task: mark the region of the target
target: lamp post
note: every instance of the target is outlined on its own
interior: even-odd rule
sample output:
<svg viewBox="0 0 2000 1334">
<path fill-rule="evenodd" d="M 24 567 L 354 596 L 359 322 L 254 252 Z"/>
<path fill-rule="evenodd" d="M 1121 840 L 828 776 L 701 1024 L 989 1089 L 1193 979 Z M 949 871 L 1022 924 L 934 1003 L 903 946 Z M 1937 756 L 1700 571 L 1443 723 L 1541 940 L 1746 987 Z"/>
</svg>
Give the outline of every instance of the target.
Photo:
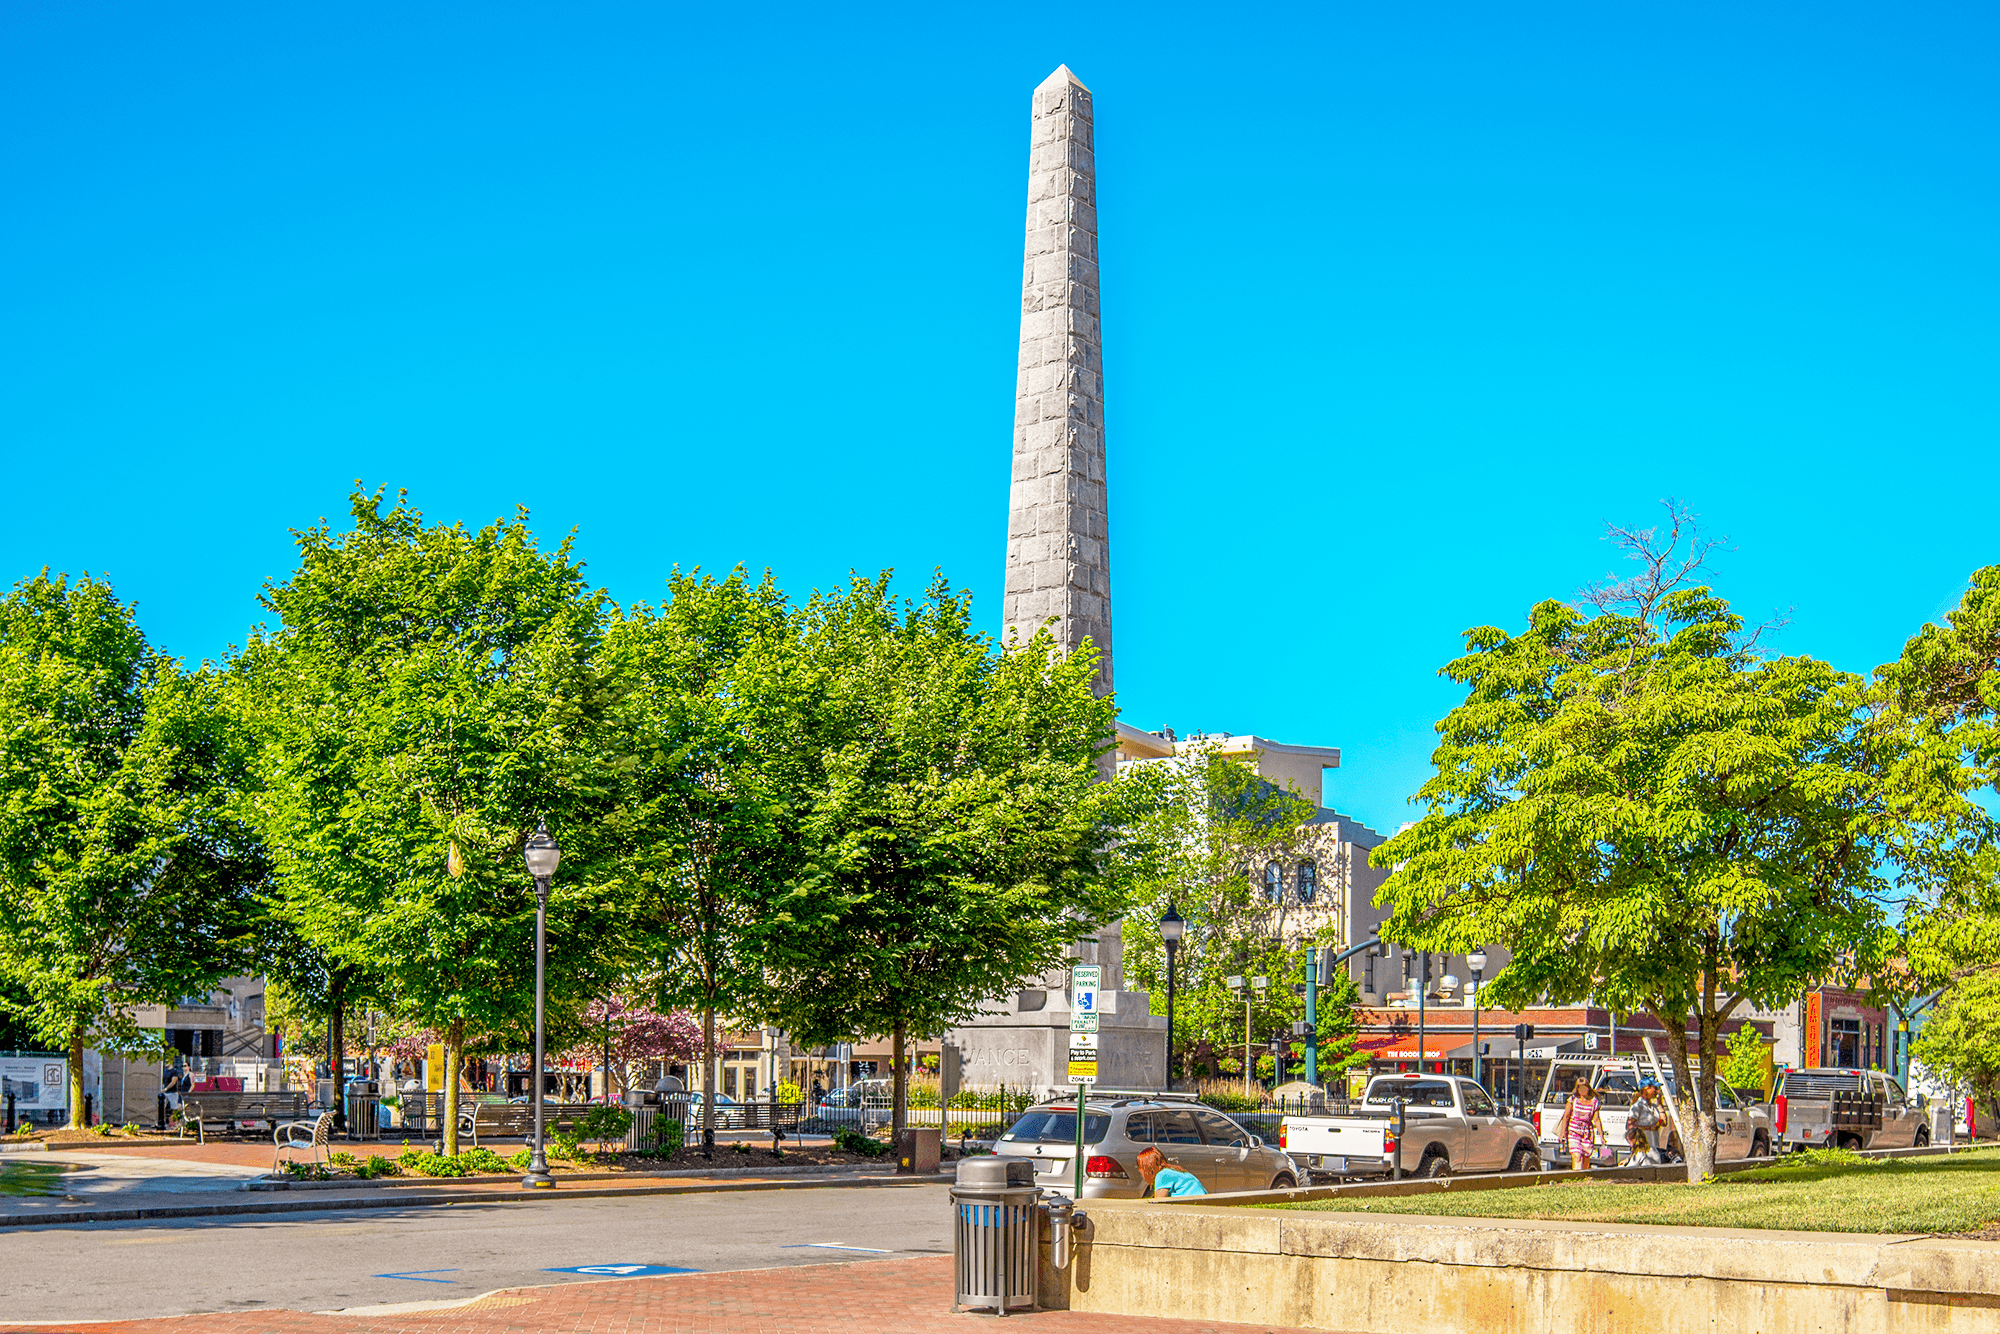
<svg viewBox="0 0 2000 1334">
<path fill-rule="evenodd" d="M 1171 901 L 1159 924 L 1167 962 L 1166 985 L 1167 1025 L 1164 1075 L 1166 1088 L 1171 1091 L 1173 1082 L 1172 1059 L 1174 1036 L 1174 1010 L 1176 979 L 1176 955 L 1185 931 L 1185 921 Z"/>
<path fill-rule="evenodd" d="M 1475 1082 L 1484 1087 L 1480 1039 L 1480 1009 L 1483 1002 L 1480 995 L 1481 983 L 1487 959 L 1483 949 L 1477 949 L 1466 957 L 1472 983 L 1472 994 L 1474 1006 L 1473 1027 L 1473 1075 Z"/>
<path fill-rule="evenodd" d="M 536 923 L 535 1028 L 534 1056 L 531 1082 L 535 1127 L 530 1164 L 522 1182 L 523 1188 L 551 1188 L 555 1184 L 548 1168 L 544 1150 L 545 1127 L 544 1083 L 542 1073 L 545 1057 L 545 1026 L 546 912 L 551 881 L 560 860 L 560 850 L 546 829 L 544 822 L 525 844 L 524 860 L 535 885 L 537 900 Z"/>
</svg>

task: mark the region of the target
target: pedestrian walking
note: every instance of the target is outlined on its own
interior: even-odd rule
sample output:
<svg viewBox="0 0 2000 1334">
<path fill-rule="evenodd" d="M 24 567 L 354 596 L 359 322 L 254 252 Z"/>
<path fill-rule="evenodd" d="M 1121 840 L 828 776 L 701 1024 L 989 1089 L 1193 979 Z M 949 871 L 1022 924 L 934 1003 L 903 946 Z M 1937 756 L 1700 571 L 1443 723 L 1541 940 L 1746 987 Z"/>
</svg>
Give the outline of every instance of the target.
<svg viewBox="0 0 2000 1334">
<path fill-rule="evenodd" d="M 1593 1088 L 1587 1076 L 1580 1076 L 1575 1083 L 1558 1128 L 1558 1137 L 1569 1149 L 1572 1171 L 1583 1171 L 1591 1166 L 1596 1146 L 1605 1143 L 1606 1136 L 1601 1117 L 1602 1100 Z"/>
</svg>

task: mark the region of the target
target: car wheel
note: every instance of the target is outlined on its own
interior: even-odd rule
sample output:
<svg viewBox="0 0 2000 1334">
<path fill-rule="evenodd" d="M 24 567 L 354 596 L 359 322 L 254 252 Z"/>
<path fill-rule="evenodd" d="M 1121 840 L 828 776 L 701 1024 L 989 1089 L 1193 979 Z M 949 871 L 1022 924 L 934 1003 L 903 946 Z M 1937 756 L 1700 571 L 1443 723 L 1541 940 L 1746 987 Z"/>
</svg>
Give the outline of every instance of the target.
<svg viewBox="0 0 2000 1334">
<path fill-rule="evenodd" d="M 1851 1135 L 1841 1135 L 1838 1139 L 1838 1148 L 1859 1152 L 1864 1147 L 1860 1136 Z"/>
<path fill-rule="evenodd" d="M 1539 1172 L 1541 1168 L 1540 1154 L 1533 1148 L 1522 1146 L 1515 1151 L 1509 1170 L 1516 1173 Z"/>
<path fill-rule="evenodd" d="M 1754 1136 L 1750 1157 L 1755 1158 L 1767 1157 L 1771 1155 L 1770 1143 L 1766 1132 L 1760 1131 Z"/>
<path fill-rule="evenodd" d="M 1915 1132 L 1914 1141 L 1914 1146 L 1919 1148 L 1928 1147 L 1930 1143 L 1930 1131 L 1928 1126 L 1919 1126 Z"/>
<path fill-rule="evenodd" d="M 1448 1177 L 1451 1173 L 1449 1161 L 1445 1153 L 1439 1152 L 1426 1157 L 1421 1163 L 1415 1175 L 1421 1177 L 1434 1179 Z"/>
<path fill-rule="evenodd" d="M 1293 1175 L 1286 1173 L 1279 1173 L 1272 1182 L 1269 1189 L 1276 1190 L 1288 1190 L 1296 1188 L 1297 1182 Z"/>
</svg>

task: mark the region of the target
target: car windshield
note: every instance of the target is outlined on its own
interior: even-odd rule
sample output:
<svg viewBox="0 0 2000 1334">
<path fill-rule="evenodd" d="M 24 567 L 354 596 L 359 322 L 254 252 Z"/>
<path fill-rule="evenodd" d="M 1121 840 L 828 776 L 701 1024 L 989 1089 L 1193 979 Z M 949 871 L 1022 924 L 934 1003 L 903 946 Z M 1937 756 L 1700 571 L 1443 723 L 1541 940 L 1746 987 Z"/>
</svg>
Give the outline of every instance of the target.
<svg viewBox="0 0 2000 1334">
<path fill-rule="evenodd" d="M 1454 1105 L 1450 1085 L 1442 1081 L 1387 1079 L 1374 1082 L 1368 1090 L 1365 1101 L 1368 1106 L 1389 1106 L 1393 1099 L 1401 1098 L 1407 1106 L 1450 1108 Z"/>
<path fill-rule="evenodd" d="M 1076 1139 L 1076 1116 L 1074 1111 L 1032 1110 L 1023 1115 L 1017 1123 L 1002 1137 L 1004 1141 L 1035 1143 L 1074 1143 Z M 1101 1144 L 1109 1127 L 1109 1114 L 1086 1113 L 1084 1120 L 1084 1143 Z"/>
</svg>

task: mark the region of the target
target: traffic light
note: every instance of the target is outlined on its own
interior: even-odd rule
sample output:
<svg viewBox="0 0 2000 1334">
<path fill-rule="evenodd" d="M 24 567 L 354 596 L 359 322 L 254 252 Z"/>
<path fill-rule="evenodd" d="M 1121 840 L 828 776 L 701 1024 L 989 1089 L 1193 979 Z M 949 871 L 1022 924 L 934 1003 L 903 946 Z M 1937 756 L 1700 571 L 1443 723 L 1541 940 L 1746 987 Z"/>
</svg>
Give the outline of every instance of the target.
<svg viewBox="0 0 2000 1334">
<path fill-rule="evenodd" d="M 1516 1024 L 1514 1028 L 1514 1034 L 1518 1042 L 1524 1043 L 1533 1039 L 1535 1030 L 1533 1024 Z"/>
</svg>

